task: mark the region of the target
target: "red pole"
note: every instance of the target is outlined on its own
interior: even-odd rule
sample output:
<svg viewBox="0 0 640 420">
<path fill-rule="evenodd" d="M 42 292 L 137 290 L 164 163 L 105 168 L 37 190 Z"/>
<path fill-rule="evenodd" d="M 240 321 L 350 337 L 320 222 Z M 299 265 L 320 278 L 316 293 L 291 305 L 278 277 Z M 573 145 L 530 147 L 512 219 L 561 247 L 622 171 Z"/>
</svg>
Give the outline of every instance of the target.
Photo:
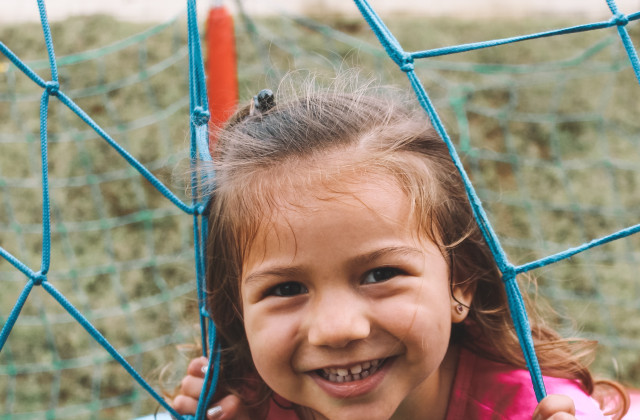
<svg viewBox="0 0 640 420">
<path fill-rule="evenodd" d="M 211 8 L 208 15 L 206 30 L 207 53 L 206 62 L 207 86 L 211 124 L 218 127 L 224 124 L 234 111 L 238 100 L 238 87 L 236 57 L 233 19 L 225 7 L 220 6 Z M 212 144 L 216 139 L 210 139 Z"/>
</svg>

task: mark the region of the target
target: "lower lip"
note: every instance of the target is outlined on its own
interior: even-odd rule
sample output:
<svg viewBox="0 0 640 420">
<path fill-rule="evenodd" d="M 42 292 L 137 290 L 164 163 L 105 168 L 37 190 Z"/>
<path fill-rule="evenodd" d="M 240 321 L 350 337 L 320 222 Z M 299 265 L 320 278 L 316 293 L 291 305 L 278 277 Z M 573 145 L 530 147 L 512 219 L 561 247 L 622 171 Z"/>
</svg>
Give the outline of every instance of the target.
<svg viewBox="0 0 640 420">
<path fill-rule="evenodd" d="M 368 393 L 376 388 L 383 380 L 395 359 L 388 358 L 384 363 L 384 365 L 373 374 L 363 379 L 349 382 L 341 382 L 343 383 L 332 382 L 324 378 L 315 372 L 311 374 L 312 377 L 321 389 L 327 393 L 331 397 L 344 399 L 358 397 Z"/>
</svg>

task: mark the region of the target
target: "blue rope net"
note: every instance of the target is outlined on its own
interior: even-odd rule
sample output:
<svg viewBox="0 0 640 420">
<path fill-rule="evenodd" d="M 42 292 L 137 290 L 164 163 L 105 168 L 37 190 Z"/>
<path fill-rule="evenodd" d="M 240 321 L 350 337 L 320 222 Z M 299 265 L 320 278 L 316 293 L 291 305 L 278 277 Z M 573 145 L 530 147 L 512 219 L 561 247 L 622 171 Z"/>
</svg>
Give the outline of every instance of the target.
<svg viewBox="0 0 640 420">
<path fill-rule="evenodd" d="M 175 210 L 172 214 L 191 215 L 191 232 L 195 254 L 195 273 L 203 354 L 208 355 L 216 348 L 215 329 L 204 305 L 204 250 L 206 222 L 200 217 L 207 203 L 197 201 L 187 202 L 176 195 L 154 174 L 153 165 L 143 164 L 117 142 L 78 105 L 83 92 L 65 93 L 65 84 L 58 73 L 58 64 L 66 58 L 56 60 L 43 0 L 38 0 L 48 59 L 46 65 L 50 70 L 50 80 L 40 77 L 36 71 L 40 63 L 29 66 L 1 42 L 0 50 L 16 68 L 27 76 L 40 89 L 40 154 L 42 169 L 41 261 L 37 269 L 12 254 L 1 243 L 0 255 L 20 273 L 20 280 L 28 279 L 8 316 L 4 319 L 0 337 L 0 356 L 9 357 L 12 333 L 28 299 L 41 299 L 34 291 L 41 290 L 71 317 L 147 392 L 174 416 L 179 417 L 138 372 L 127 347 L 117 350 L 94 325 L 101 320 L 92 307 L 81 300 L 69 299 L 62 278 L 76 275 L 73 270 L 57 276 L 50 268 L 52 258 L 56 260 L 55 236 L 64 234 L 50 224 L 52 210 L 48 170 L 53 161 L 49 157 L 50 100 L 52 96 L 91 129 L 132 168 L 149 182 Z M 635 225 L 550 255 L 520 264 L 514 264 L 510 261 L 468 176 L 431 98 L 427 93 L 417 75 L 422 62 L 435 69 L 455 70 L 457 64 L 428 60 L 419 60 L 539 38 L 615 27 L 636 77 L 640 74 L 637 54 L 625 27 L 628 23 L 640 18 L 640 12 L 627 15 L 621 14 L 612 0 L 607 2 L 612 14 L 610 20 L 528 35 L 415 52 L 406 52 L 370 5 L 365 0 L 354 0 L 387 53 L 382 54 L 375 48 L 343 34 L 331 38 L 374 54 L 376 69 L 389 56 L 406 75 L 433 124 L 449 147 L 451 155 L 463 178 L 477 220 L 502 272 L 514 320 L 538 400 L 545 395 L 544 386 L 532 343 L 526 313 L 515 276 L 579 254 L 586 250 L 639 232 L 640 225 Z M 188 47 L 183 53 L 189 56 L 189 96 L 183 104 L 189 103 L 190 125 L 190 161 L 209 160 L 206 134 L 208 115 L 200 43 L 195 12 L 195 1 L 187 1 L 188 26 Z M 467 115 L 463 112 L 459 116 L 460 139 L 458 146 L 465 158 L 478 151 L 470 145 L 468 126 L 463 125 Z M 204 410 L 216 389 L 213 385 L 203 395 L 195 418 L 203 418 Z M 449 100 L 454 104 L 454 114 L 462 106 L 473 106 L 466 102 L 460 106 L 465 93 L 463 88 Z M 208 381 L 215 385 L 218 373 L 216 357 L 211 357 Z M 76 413 L 72 409 L 47 409 L 46 417 L 68 417 L 66 413 Z M 52 360 L 45 361 L 61 368 L 69 368 L 69 362 L 55 355 Z M 326 33 L 331 29 L 300 19 L 299 21 L 316 31 Z M 10 375 L 29 374 L 27 369 L 17 373 L 10 363 L 6 373 Z M 491 66 L 476 65 L 475 71 L 497 71 Z M 264 28 L 261 34 L 249 31 L 255 42 L 265 42 L 257 38 L 267 32 Z M 70 364 L 90 365 L 95 359 L 74 361 Z M 193 197 L 197 197 L 197 179 L 192 178 Z M 271 40 L 271 44 L 284 49 L 287 43 Z M 564 62 L 555 66 L 562 68 L 576 63 Z M 522 70 L 515 66 L 507 72 L 517 73 Z M 16 385 L 9 384 L 9 392 L 15 392 Z M 162 261 L 155 263 L 172 264 L 172 260 Z M 265 63 L 269 57 L 262 57 Z"/>
</svg>

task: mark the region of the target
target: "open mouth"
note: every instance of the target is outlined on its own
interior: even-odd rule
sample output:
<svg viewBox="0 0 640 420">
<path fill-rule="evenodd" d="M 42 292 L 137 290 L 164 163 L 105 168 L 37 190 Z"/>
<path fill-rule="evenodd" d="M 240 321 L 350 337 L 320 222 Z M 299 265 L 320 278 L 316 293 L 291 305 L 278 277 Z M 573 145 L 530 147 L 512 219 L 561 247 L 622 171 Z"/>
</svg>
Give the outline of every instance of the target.
<svg viewBox="0 0 640 420">
<path fill-rule="evenodd" d="M 329 368 L 318 369 L 316 373 L 323 378 L 331 382 L 338 383 L 352 382 L 366 378 L 376 372 L 383 366 L 387 359 L 378 359 L 355 364 L 347 367 Z"/>
</svg>

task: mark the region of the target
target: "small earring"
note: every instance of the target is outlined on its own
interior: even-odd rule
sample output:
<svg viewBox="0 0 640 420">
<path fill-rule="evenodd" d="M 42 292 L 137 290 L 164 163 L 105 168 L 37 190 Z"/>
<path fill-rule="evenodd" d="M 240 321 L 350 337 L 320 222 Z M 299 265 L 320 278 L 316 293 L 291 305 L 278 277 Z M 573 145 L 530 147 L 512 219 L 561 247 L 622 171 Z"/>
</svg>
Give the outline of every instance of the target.
<svg viewBox="0 0 640 420">
<path fill-rule="evenodd" d="M 462 314 L 464 311 L 464 306 L 460 303 L 458 303 L 457 307 L 456 305 L 456 310 L 458 314 Z"/>
</svg>

